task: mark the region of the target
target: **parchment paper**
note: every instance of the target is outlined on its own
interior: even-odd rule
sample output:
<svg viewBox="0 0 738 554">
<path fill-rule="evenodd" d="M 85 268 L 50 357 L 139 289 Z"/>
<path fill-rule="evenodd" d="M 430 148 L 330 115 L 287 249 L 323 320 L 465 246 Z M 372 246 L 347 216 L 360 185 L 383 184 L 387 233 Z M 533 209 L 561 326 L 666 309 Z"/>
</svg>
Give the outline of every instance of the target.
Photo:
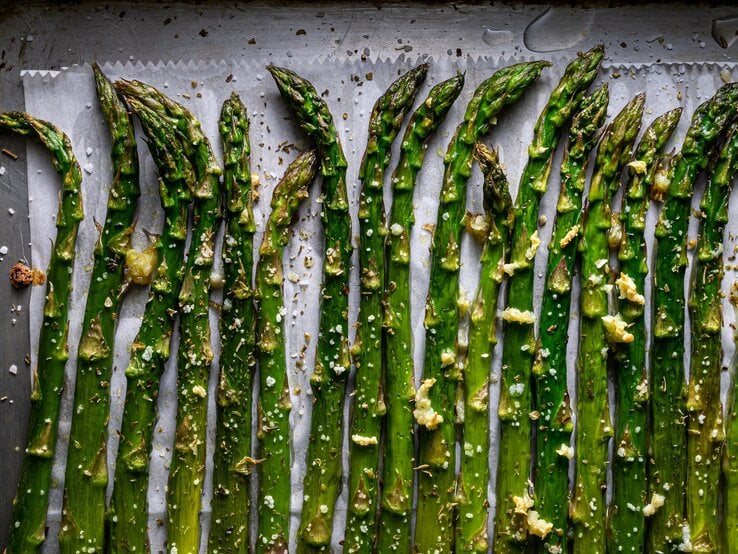
<svg viewBox="0 0 738 554">
<path fill-rule="evenodd" d="M 109 77 L 141 78 L 194 111 L 222 161 L 217 121 L 222 101 L 234 90 L 240 94 L 251 115 L 252 171 L 261 177 L 261 198 L 255 208 L 258 246 L 274 185 L 296 152 L 283 144 L 293 144 L 302 150 L 309 142 L 292 121 L 262 63 L 186 63 L 105 65 Z M 50 521 L 58 526 L 74 379 L 74 364 L 95 237 L 92 216 L 102 222 L 110 177 L 109 138 L 97 104 L 90 67 L 84 66 L 60 72 L 25 71 L 23 77 L 27 111 L 60 125 L 70 136 L 84 173 L 83 191 L 86 214 L 78 240 L 71 311 L 70 351 L 54 477 L 57 485 L 51 494 Z M 308 383 L 316 340 L 306 341 L 306 333 L 317 338 L 319 289 L 323 248 L 318 199 L 320 185 L 316 182 L 302 210 L 284 258 L 285 272 L 296 271 L 300 282 L 285 281 L 286 337 L 293 406 L 291 417 L 293 449 L 292 550 L 299 521 L 312 400 Z M 496 68 L 525 59 L 521 56 L 503 60 L 463 58 L 432 61 L 426 83 L 415 101 L 421 103 L 431 86 L 461 70 L 466 72 L 466 87 L 430 144 L 415 195 L 416 224 L 412 233 L 412 316 L 415 344 L 416 378 L 421 376 L 424 343 L 423 314 L 428 283 L 430 234 L 422 227 L 435 222 L 445 149 L 475 87 Z M 423 60 L 401 58 L 393 62 L 386 60 L 290 64 L 290 58 L 278 61 L 311 80 L 330 106 L 349 162 L 348 182 L 355 236 L 361 233 L 356 220 L 359 192 L 357 173 L 365 145 L 368 119 L 374 101 L 399 74 Z M 710 97 L 720 85 L 723 66 L 694 64 L 626 66 L 606 60 L 598 82 L 607 82 L 610 88 L 609 120 L 638 92 L 647 91 L 647 107 L 642 130 L 661 113 L 680 105 L 686 109 L 671 144 L 678 149 L 695 107 Z M 553 64 L 514 107 L 503 112 L 486 143 L 499 148 L 514 194 L 525 162 L 535 120 L 569 60 L 553 58 Z M 156 519 L 166 520 L 165 490 L 176 410 L 176 356 L 172 356 L 162 380 L 152 460 L 149 497 L 152 551 L 165 551 L 165 529 Z M 46 267 L 52 237 L 58 181 L 41 148 L 31 148 L 28 156 L 33 266 Z M 128 360 L 128 347 L 138 328 L 147 292 L 134 290 L 124 301 L 115 344 L 115 369 L 111 387 L 110 439 L 108 449 L 111 486 L 125 386 L 124 370 Z M 142 190 L 135 244 L 145 246 L 143 230 L 158 233 L 162 222 L 153 163 L 142 139 L 139 143 Z M 214 394 L 218 358 L 212 369 L 209 396 L 208 456 L 203 507 L 203 531 L 208 532 L 215 419 Z M 559 184 L 558 168 L 563 148 L 562 139 L 541 210 L 548 222 L 540 229 L 542 244 L 547 245 L 552 231 Z M 465 236 L 462 246 L 461 284 L 471 298 L 477 286 L 479 248 Z M 570 327 L 568 382 L 572 394 L 575 390 L 574 365 L 578 332 L 576 301 Z M 44 290 L 34 289 L 31 305 L 32 352 L 35 356 Z M 346 507 L 345 486 L 337 505 L 332 551 L 340 551 Z M 468 186 L 467 209 L 481 212 L 481 177 L 476 167 Z M 725 300 L 723 341 L 726 362 L 733 353 L 731 324 L 734 312 Z M 547 249 L 540 247 L 536 259 L 536 312 L 542 295 Z M 358 271 L 353 267 L 349 317 L 352 335 L 358 307 Z M 498 383 L 493 378 L 491 416 L 493 446 L 498 436 L 496 409 Z M 56 529 L 53 525 L 45 548 L 48 553 L 57 551 Z M 652 245 L 656 209 L 649 212 L 646 236 Z M 214 351 L 219 352 L 217 320 L 211 315 Z M 732 234 L 725 242 L 726 263 L 737 243 Z M 492 359 L 493 376 L 499 376 L 500 352 L 497 348 Z M 497 459 L 495 446 L 489 458 L 493 477 Z M 735 227 L 736 203 L 731 201 L 731 229 Z M 735 275 L 728 271 L 723 285 L 726 292 Z M 388 211 L 392 195 L 386 185 L 385 200 Z M 494 476 L 490 485 L 490 501 L 494 507 Z M 309 269 L 304 265 L 307 255 L 316 263 Z M 703 188 L 699 184 L 694 205 L 698 204 Z M 690 237 L 696 236 L 696 222 L 693 218 Z M 724 374 L 723 395 L 727 390 L 727 378 Z M 348 469 L 344 453 L 344 481 Z M 391 167 L 397 160 L 397 143 Z M 348 403 L 343 423 L 348 422 Z M 176 352 L 177 334 L 171 351 Z M 305 364 L 300 366 L 303 348 Z"/>
</svg>

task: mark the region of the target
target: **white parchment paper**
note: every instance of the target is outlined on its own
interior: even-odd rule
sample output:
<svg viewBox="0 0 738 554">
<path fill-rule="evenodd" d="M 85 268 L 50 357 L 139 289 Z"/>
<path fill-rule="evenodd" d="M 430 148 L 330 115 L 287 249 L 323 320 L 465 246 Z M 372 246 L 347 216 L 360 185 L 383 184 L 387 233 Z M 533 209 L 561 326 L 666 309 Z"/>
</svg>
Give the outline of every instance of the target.
<svg viewBox="0 0 738 554">
<path fill-rule="evenodd" d="M 61 72 L 29 71 L 22 73 L 27 111 L 58 124 L 70 137 L 84 174 L 83 189 L 86 217 L 80 227 L 71 306 L 70 357 L 67 370 L 50 512 L 51 529 L 45 550 L 55 553 L 74 381 L 74 367 L 95 238 L 93 218 L 103 222 L 110 178 L 109 138 L 97 104 L 91 70 L 86 65 Z M 136 78 L 148 82 L 194 111 L 216 151 L 222 160 L 217 124 L 221 103 L 235 89 L 250 110 L 251 126 L 252 171 L 259 175 L 261 198 L 255 208 L 258 247 L 273 188 L 289 161 L 309 142 L 291 120 L 263 63 L 192 63 L 112 64 L 103 67 L 111 78 Z M 284 258 L 285 270 L 297 272 L 298 282 L 285 281 L 286 336 L 293 409 L 291 416 L 293 449 L 292 549 L 298 525 L 312 402 L 309 380 L 315 345 L 318 326 L 318 298 L 323 248 L 317 182 L 303 207 Z M 465 69 L 466 87 L 431 142 L 415 193 L 416 224 L 412 233 L 412 318 L 415 343 L 416 379 L 421 375 L 425 335 L 422 323 L 429 273 L 430 234 L 423 225 L 435 224 L 445 148 L 476 86 L 498 67 L 524 59 L 446 59 L 433 63 L 415 104 L 422 102 L 431 86 Z M 399 74 L 422 60 L 401 58 L 395 61 L 337 62 L 291 64 L 289 58 L 280 63 L 307 77 L 324 96 L 334 116 L 349 165 L 347 178 L 355 236 L 361 233 L 356 220 L 359 192 L 357 173 L 365 145 L 368 120 L 374 101 Z M 671 144 L 679 148 L 694 109 L 720 87 L 722 66 L 689 64 L 634 66 L 606 63 L 598 80 L 610 86 L 609 120 L 638 92 L 645 91 L 648 97 L 642 130 L 657 116 L 678 105 L 686 109 Z M 486 142 L 499 149 L 515 196 L 535 121 L 568 61 L 552 58 L 553 64 L 514 107 L 502 113 Z M 159 398 L 149 493 L 152 552 L 165 551 L 165 527 L 156 521 L 166 519 L 165 490 L 176 410 L 176 355 L 172 358 L 163 377 Z M 53 237 L 58 180 L 42 148 L 29 148 L 28 171 L 33 266 L 46 267 Z M 124 370 L 128 360 L 128 348 L 138 329 L 147 291 L 130 292 L 122 307 L 115 345 L 115 368 L 111 388 L 110 440 L 108 449 L 111 486 L 125 386 Z M 135 243 L 143 247 L 147 240 L 142 230 L 158 233 L 162 223 L 154 167 L 144 142 L 139 140 L 142 198 Z M 206 481 L 203 506 L 203 542 L 208 528 L 215 417 L 213 398 L 217 372 L 217 357 L 211 374 Z M 471 297 L 478 283 L 479 248 L 465 237 L 462 244 L 461 284 Z M 539 232 L 545 245 L 552 231 L 560 179 L 555 168 L 540 209 L 548 221 Z M 43 289 L 35 289 L 31 301 L 32 353 L 36 350 L 43 303 Z M 468 186 L 467 209 L 481 212 L 481 176 L 476 168 Z M 578 324 L 574 305 L 569 346 L 569 387 L 575 392 L 574 370 Z M 338 500 L 332 550 L 339 552 L 345 518 L 345 489 Z M 547 251 L 540 247 L 536 259 L 536 311 L 540 306 Z M 358 306 L 358 273 L 354 267 L 351 277 L 349 324 L 355 323 Z M 726 361 L 733 351 L 729 325 L 735 317 L 726 301 L 724 339 Z M 498 435 L 496 411 L 497 379 L 493 379 L 491 417 L 493 445 Z M 651 245 L 657 212 L 653 206 L 648 216 L 647 237 Z M 219 352 L 217 321 L 212 313 L 213 349 Z M 726 232 L 726 257 L 732 254 L 737 240 Z M 492 359 L 493 376 L 499 375 L 499 348 Z M 489 457 L 493 476 L 497 459 L 495 447 Z M 731 202 L 731 228 L 735 228 L 736 202 Z M 726 291 L 735 277 L 729 271 L 724 282 Z M 694 197 L 696 206 L 704 188 L 700 184 Z M 494 477 L 490 485 L 490 500 L 494 507 Z M 385 199 L 388 210 L 392 194 L 386 186 Z M 308 268 L 304 260 L 310 256 L 316 264 Z M 562 141 L 553 167 L 561 160 Z M 689 235 L 696 236 L 695 219 Z M 391 168 L 397 160 L 398 143 Z"/>
</svg>

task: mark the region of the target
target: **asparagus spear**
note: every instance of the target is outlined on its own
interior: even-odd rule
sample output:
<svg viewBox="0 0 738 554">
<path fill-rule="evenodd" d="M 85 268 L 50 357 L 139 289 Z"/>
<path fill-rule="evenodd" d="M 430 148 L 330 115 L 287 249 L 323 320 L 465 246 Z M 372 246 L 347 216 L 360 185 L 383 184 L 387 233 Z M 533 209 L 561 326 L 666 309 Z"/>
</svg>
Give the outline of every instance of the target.
<svg viewBox="0 0 738 554">
<path fill-rule="evenodd" d="M 736 421 L 738 417 L 738 409 L 736 402 L 738 383 L 738 375 L 736 375 L 736 361 L 738 361 L 738 350 L 737 350 L 730 365 L 733 369 L 729 391 L 725 447 L 723 452 L 722 469 L 725 486 L 724 539 L 723 547 L 725 552 L 734 552 L 738 547 L 738 482 L 736 478 L 738 474 L 738 425 Z M 738 281 L 734 281 L 730 290 L 729 299 L 734 311 L 738 313 Z M 738 330 L 733 326 L 733 343 L 738 345 Z"/>
<path fill-rule="evenodd" d="M 400 157 L 392 177 L 394 195 L 390 219 L 387 260 L 387 288 L 385 300 L 384 333 L 387 359 L 393 362 L 386 365 L 386 391 L 388 408 L 384 457 L 382 497 L 377 548 L 379 552 L 409 552 L 411 543 L 411 516 L 415 453 L 412 402 L 415 396 L 412 333 L 410 322 L 410 252 L 409 237 L 414 220 L 412 200 L 416 179 L 423 162 L 429 139 L 435 133 L 463 88 L 464 76 L 459 74 L 432 87 L 424 102 L 416 109 L 407 127 L 401 144 Z"/>
<path fill-rule="evenodd" d="M 383 417 L 386 411 L 382 381 L 383 354 L 382 343 L 382 304 L 385 280 L 385 261 L 384 257 L 386 226 L 383 198 L 384 173 L 390 161 L 392 144 L 399 131 L 406 113 L 411 107 L 418 89 L 424 80 L 428 69 L 427 64 L 421 64 L 392 83 L 385 93 L 375 102 L 370 119 L 367 145 L 359 172 L 359 179 L 362 185 L 359 212 L 361 231 L 359 255 L 361 294 L 356 342 L 351 349 L 356 375 L 350 435 L 348 488 L 349 500 L 344 546 L 347 552 L 371 552 L 376 536 L 374 532 L 378 489 L 377 482 L 379 474 L 379 441 Z"/>
<path fill-rule="evenodd" d="M 249 122 L 245 107 L 237 94 L 233 93 L 222 105 L 219 128 L 223 144 L 225 165 L 224 178 L 224 189 L 227 196 L 225 218 L 226 233 L 223 249 L 224 281 L 224 299 L 220 315 L 221 353 L 219 358 L 220 376 L 216 399 L 217 419 L 213 474 L 212 523 L 209 538 L 209 546 L 212 552 L 247 553 L 249 548 L 249 476 L 251 472 L 251 411 L 252 374 L 255 363 L 255 332 L 256 316 L 253 301 L 252 279 L 253 269 L 253 238 L 255 227 L 252 209 L 253 199 L 250 165 Z"/>
<path fill-rule="evenodd" d="M 257 435 L 260 445 L 258 512 L 259 516 L 256 552 L 272 554 L 288 552 L 291 484 L 290 479 L 289 413 L 291 409 L 283 327 L 282 252 L 289 239 L 290 224 L 301 203 L 308 195 L 308 187 L 316 175 L 318 164 L 317 153 L 313 150 L 306 150 L 290 164 L 281 180 L 274 189 L 271 203 L 272 211 L 266 226 L 261 246 L 256 278 L 259 305 L 258 338 L 260 369 L 260 388 L 257 412 L 259 416 Z M 246 518 L 242 524 L 249 524 Z"/>
<path fill-rule="evenodd" d="M 656 552 L 667 552 L 681 539 L 684 519 L 684 489 L 686 485 L 686 458 L 687 454 L 685 426 L 686 407 L 684 401 L 684 274 L 687 262 L 686 253 L 687 228 L 694 184 L 697 174 L 707 166 L 707 155 L 738 109 L 738 84 L 733 83 L 720 88 L 714 97 L 696 110 L 679 155 L 675 159 L 668 176 L 668 193 L 656 229 L 653 342 L 651 360 L 651 459 L 649 463 L 649 497 L 656 493 L 664 497 L 664 504 L 651 519 L 649 530 L 649 550 Z"/>
<path fill-rule="evenodd" d="M 500 70 L 479 85 L 467 107 L 463 122 L 459 125 L 450 143 L 444 160 L 445 168 L 432 252 L 432 261 L 425 316 L 426 344 L 423 381 L 416 395 L 415 419 L 419 425 L 419 452 L 418 501 L 415 549 L 421 552 L 447 552 L 452 549 L 454 537 L 453 522 L 455 463 L 454 449 L 455 433 L 453 410 L 460 373 L 456 360 L 456 339 L 459 316 L 457 306 L 458 282 L 460 264 L 459 249 L 466 184 L 471 174 L 473 148 L 479 138 L 487 133 L 494 119 L 504 107 L 515 102 L 549 64 L 545 62 L 530 62 L 510 66 Z"/>
<path fill-rule="evenodd" d="M 345 178 L 347 165 L 332 117 L 326 104 L 311 84 L 290 70 L 268 66 L 284 100 L 305 132 L 315 141 L 321 164 L 323 198 L 323 221 L 326 247 L 321 298 L 321 315 L 315 365 L 311 378 L 311 384 L 314 400 L 304 488 L 305 493 L 298 537 L 297 553 L 326 549 L 330 543 L 335 504 L 341 481 L 342 424 L 345 387 L 350 361 L 349 357 L 347 316 L 348 306 L 348 265 L 351 253 L 351 227 Z"/>
<path fill-rule="evenodd" d="M 608 316 L 608 301 L 605 287 L 609 276 L 608 255 L 608 233 L 611 223 L 610 202 L 620 185 L 620 174 L 631 155 L 631 151 L 640 127 L 646 94 L 639 94 L 625 106 L 606 130 L 598 149 L 595 167 L 591 182 L 580 250 L 582 268 L 580 334 L 577 370 L 576 479 L 569 513 L 574 525 L 574 553 L 605 553 L 605 504 L 604 487 L 606 483 L 608 439 L 612 436 L 607 387 L 607 373 L 608 343 L 632 342 L 633 337 L 624 326 L 620 316 Z"/>
<path fill-rule="evenodd" d="M 720 547 L 720 531 L 718 513 L 720 466 L 723 442 L 725 438 L 720 389 L 722 355 L 721 332 L 722 328 L 721 285 L 723 274 L 723 252 L 724 232 L 728 217 L 728 203 L 738 162 L 738 123 L 732 123 L 726 143 L 720 151 L 709 179 L 700 206 L 702 212 L 699 231 L 699 244 L 691 271 L 691 288 L 689 299 L 691 322 L 691 360 L 687 399 L 688 428 L 687 437 L 688 452 L 687 463 L 687 520 L 693 552 L 708 553 L 718 552 Z"/>
<path fill-rule="evenodd" d="M 515 224 L 511 234 L 512 240 L 510 261 L 505 270 L 511 277 L 506 310 L 502 313 L 505 324 L 500 401 L 498 410 L 501 426 L 497 482 L 494 549 L 498 551 L 518 551 L 528 532 L 527 523 L 516 511 L 516 498 L 529 498 L 529 475 L 532 425 L 529 415 L 532 411 L 531 374 L 535 349 L 533 302 L 533 263 L 539 243 L 537 228 L 539 201 L 547 188 L 554 152 L 559 139 L 560 131 L 581 103 L 587 89 L 597 74 L 605 50 L 601 45 L 579 56 L 568 65 L 562 78 L 550 97 L 535 126 L 533 140 L 529 148 L 529 159 L 523 172 L 515 205 Z M 517 508 L 517 512 L 527 513 L 527 509 Z"/>
<path fill-rule="evenodd" d="M 118 97 L 112 84 L 102 72 L 96 63 L 93 69 L 98 98 L 111 135 L 113 178 L 108 198 L 106 219 L 96 247 L 77 358 L 75 395 L 64 486 L 64 502 L 59 539 L 61 552 L 102 552 L 105 521 L 106 486 L 108 481 L 107 446 L 107 422 L 110 396 L 108 390 L 112 372 L 114 337 L 118 312 L 123 294 L 130 284 L 147 284 L 156 265 L 156 251 L 152 247 L 138 254 L 129 251 L 137 199 L 140 195 L 137 150 L 132 124 L 124 104 Z"/>
<path fill-rule="evenodd" d="M 572 280 L 576 251 L 577 238 L 581 225 L 582 201 L 589 156 L 597 142 L 601 125 L 605 119 L 609 97 L 608 86 L 604 84 L 582 102 L 579 111 L 573 118 L 569 132 L 568 145 L 561 168 L 561 188 L 552 238 L 550 242 L 546 281 L 546 294 L 543 295 L 540 320 L 540 342 L 533 367 L 533 373 L 536 379 L 535 408 L 539 412 L 535 472 L 536 507 L 540 517 L 554 526 L 545 538 L 546 549 L 567 551 L 567 526 L 569 447 L 573 426 L 566 380 L 566 349 L 561 346 L 567 344 Z"/>
<path fill-rule="evenodd" d="M 161 118 L 134 98 L 128 96 L 127 100 L 139 119 L 159 173 L 161 202 L 165 212 L 165 222 L 156 246 L 159 263 L 151 287 L 151 292 L 138 333 L 132 344 L 130 361 L 126 371 L 127 387 L 122 419 L 113 490 L 107 518 L 108 526 L 107 551 L 117 553 L 144 552 L 148 549 L 147 529 L 148 515 L 147 502 L 149 455 L 151 446 L 160 376 L 169 357 L 170 342 L 174 324 L 176 300 L 183 276 L 184 245 L 186 236 L 188 205 L 191 195 L 188 184 L 191 180 L 192 167 L 177 144 L 174 131 L 162 123 Z"/>
<path fill-rule="evenodd" d="M 57 438 L 59 406 L 64 380 L 64 368 L 67 360 L 68 306 L 71 288 L 77 230 L 83 215 L 81 192 L 82 175 L 68 138 L 63 132 L 51 124 L 22 112 L 0 113 L 0 131 L 33 137 L 41 142 L 50 152 L 56 171 L 63 178 L 58 214 L 56 220 L 57 233 L 47 271 L 46 299 L 37 355 L 38 365 L 34 370 L 26 453 L 12 515 L 7 547 L 8 553 L 23 553 L 35 551 L 45 541 L 47 508 L 53 458 Z"/>
<path fill-rule="evenodd" d="M 507 180 L 496 153 L 480 142 L 476 146 L 474 154 L 484 176 L 484 229 L 479 230 L 479 218 L 472 216 L 467 223 L 472 233 L 484 232 L 484 245 L 480 263 L 480 282 L 470 316 L 469 345 L 464 370 L 464 397 L 463 448 L 456 495 L 457 511 L 456 552 L 487 552 L 489 546 L 487 530 L 489 504 L 487 498 L 489 475 L 488 454 L 490 450 L 489 431 L 489 377 L 491 353 L 497 343 L 495 324 L 499 288 L 504 276 L 503 265 L 509 250 L 509 231 L 513 224 L 514 213 Z"/>
<path fill-rule="evenodd" d="M 123 81 L 119 84 L 127 96 L 133 96 L 160 115 L 179 135 L 178 147 L 183 149 L 194 169 L 194 180 L 192 186 L 195 198 L 193 219 L 194 225 L 182 285 L 179 292 L 178 301 L 181 312 L 180 323 L 181 338 L 178 354 L 178 392 L 177 423 L 174 448 L 168 483 L 167 500 L 169 548 L 183 554 L 190 554 L 199 551 L 199 516 L 205 465 L 205 437 L 207 414 L 207 389 L 212 358 L 208 313 L 209 303 L 209 280 L 214 254 L 214 239 L 220 217 L 220 170 L 208 140 L 202 133 L 199 121 L 187 109 L 168 98 L 153 87 L 137 81 Z"/>
<path fill-rule="evenodd" d="M 648 191 L 652 185 L 660 165 L 663 147 L 672 134 L 681 116 L 681 107 L 666 113 L 654 120 L 644 134 L 633 160 L 629 163 L 630 177 L 622 201 L 622 236 L 618 252 L 621 273 L 616 282 L 622 317 L 634 338 L 632 342 L 613 345 L 612 359 L 616 374 L 615 439 L 615 454 L 613 460 L 613 498 L 608 514 L 608 549 L 613 552 L 641 552 L 645 547 L 645 515 L 652 513 L 647 501 L 646 464 L 646 404 L 648 397 L 648 376 L 646 366 L 646 325 L 644 313 L 645 303 L 644 293 L 648 271 L 647 249 L 644 235 L 646 215 L 649 206 Z"/>
<path fill-rule="evenodd" d="M 207 389 L 212 358 L 208 313 L 209 303 L 209 278 L 213 262 L 214 240 L 220 216 L 219 169 L 208 140 L 200 132 L 198 122 L 187 121 L 187 137 L 196 150 L 191 156 L 198 184 L 196 192 L 193 218 L 194 224 L 182 286 L 179 293 L 180 325 L 181 338 L 178 354 L 178 394 L 177 423 L 173 455 L 169 474 L 167 502 L 169 548 L 183 554 L 191 554 L 199 552 L 199 516 L 205 465 L 205 437 L 207 417 Z"/>
</svg>

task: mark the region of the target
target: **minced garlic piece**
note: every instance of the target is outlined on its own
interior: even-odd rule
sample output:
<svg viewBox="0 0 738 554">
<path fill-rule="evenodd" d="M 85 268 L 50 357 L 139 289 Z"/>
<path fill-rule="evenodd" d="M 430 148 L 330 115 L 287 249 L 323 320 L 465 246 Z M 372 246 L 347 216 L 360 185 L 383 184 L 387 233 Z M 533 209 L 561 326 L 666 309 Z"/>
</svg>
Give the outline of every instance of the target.
<svg viewBox="0 0 738 554">
<path fill-rule="evenodd" d="M 528 512 L 527 521 L 528 530 L 532 535 L 536 535 L 542 539 L 546 537 L 553 529 L 553 524 L 541 518 L 536 510 L 532 510 Z"/>
<path fill-rule="evenodd" d="M 534 313 L 530 311 L 522 311 L 516 308 L 506 308 L 502 313 L 502 317 L 505 321 L 523 324 L 533 324 L 537 321 Z"/>
<path fill-rule="evenodd" d="M 556 453 L 571 460 L 574 456 L 574 448 L 567 444 L 562 443 L 556 451 Z"/>
<path fill-rule="evenodd" d="M 514 510 L 516 514 L 527 515 L 529 509 L 534 506 L 534 502 L 527 492 L 521 497 L 517 496 L 513 496 Z"/>
<path fill-rule="evenodd" d="M 653 185 L 651 188 L 651 197 L 656 201 L 662 201 L 669 187 L 668 171 L 664 167 L 659 167 L 656 172 Z"/>
<path fill-rule="evenodd" d="M 641 160 L 634 160 L 627 164 L 627 166 L 632 168 L 637 174 L 645 174 L 646 172 L 647 166 L 645 162 Z"/>
<path fill-rule="evenodd" d="M 463 319 L 469 311 L 471 303 L 467 293 L 463 286 L 459 286 L 459 290 L 457 300 L 457 304 L 459 315 Z"/>
<path fill-rule="evenodd" d="M 528 260 L 533 260 L 535 257 L 538 248 L 541 242 L 539 237 L 537 229 L 530 237 L 530 245 L 525 254 L 525 258 Z"/>
<path fill-rule="evenodd" d="M 192 388 L 192 392 L 196 395 L 202 398 L 204 398 L 207 396 L 207 392 L 205 388 L 200 385 L 196 385 Z"/>
<path fill-rule="evenodd" d="M 415 409 L 413 413 L 416 422 L 430 430 L 436 429 L 443 421 L 443 417 L 434 410 L 431 405 L 431 401 L 428 395 L 430 389 L 437 381 L 432 378 L 423 381 L 417 391 L 415 397 Z"/>
<path fill-rule="evenodd" d="M 566 235 L 560 240 L 559 245 L 562 249 L 566 247 L 572 240 L 578 236 L 580 229 L 579 225 L 575 225 L 570 228 Z"/>
<path fill-rule="evenodd" d="M 127 279 L 131 282 L 138 285 L 146 285 L 150 284 L 158 261 L 158 252 L 155 245 L 151 245 L 142 251 L 138 251 L 132 248 L 126 251 L 125 260 L 125 270 Z"/>
<path fill-rule="evenodd" d="M 650 517 L 654 515 L 658 509 L 664 505 L 665 497 L 657 493 L 653 493 L 650 503 L 645 506 L 642 511 L 645 517 Z"/>
<path fill-rule="evenodd" d="M 639 305 L 645 305 L 645 298 L 642 294 L 638 293 L 636 285 L 632 278 L 625 273 L 621 273 L 615 283 L 618 287 L 619 291 L 619 299 L 625 299 Z"/>
<path fill-rule="evenodd" d="M 353 434 L 351 438 L 354 443 L 361 446 L 369 446 L 378 444 L 378 438 L 375 436 L 364 436 L 357 434 Z"/>
<path fill-rule="evenodd" d="M 633 343 L 634 337 L 631 333 L 627 331 L 627 323 L 622 318 L 620 314 L 613 316 L 608 315 L 601 318 L 608 338 L 611 342 L 624 343 Z"/>
<path fill-rule="evenodd" d="M 451 365 L 456 362 L 456 354 L 454 350 L 450 349 L 445 349 L 441 354 L 441 363 L 442 367 L 446 367 Z"/>
<path fill-rule="evenodd" d="M 513 276 L 516 270 L 524 266 L 519 262 L 509 262 L 511 263 L 506 263 L 502 265 L 503 272 L 509 276 Z"/>
</svg>

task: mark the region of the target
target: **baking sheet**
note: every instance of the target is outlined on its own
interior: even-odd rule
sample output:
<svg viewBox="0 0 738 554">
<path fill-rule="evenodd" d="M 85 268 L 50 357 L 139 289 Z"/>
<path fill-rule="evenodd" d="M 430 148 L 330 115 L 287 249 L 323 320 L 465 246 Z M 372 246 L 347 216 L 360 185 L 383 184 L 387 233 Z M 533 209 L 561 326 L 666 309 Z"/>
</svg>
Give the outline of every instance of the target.
<svg viewBox="0 0 738 554">
<path fill-rule="evenodd" d="M 235 89 L 247 105 L 251 116 L 252 170 L 261 177 L 262 197 L 255 210 L 258 229 L 262 229 L 272 189 L 287 163 L 296 154 L 279 150 L 284 140 L 303 148 L 308 141 L 292 123 L 262 62 L 189 63 L 109 64 L 103 68 L 112 77 L 138 78 L 153 84 L 194 111 L 220 157 L 217 119 L 221 102 Z M 91 215 L 103 221 L 107 182 L 110 178 L 109 140 L 97 105 L 89 66 L 60 72 L 25 72 L 23 80 L 27 111 L 51 120 L 69 133 L 84 174 L 83 188 L 86 213 L 78 241 L 70 341 L 70 352 L 55 475 L 59 485 L 51 495 L 50 520 L 58 523 L 64 460 L 73 385 L 73 367 L 94 239 Z M 285 267 L 301 276 L 298 283 L 285 282 L 285 308 L 289 315 L 286 332 L 289 370 L 293 400 L 293 493 L 292 548 L 299 520 L 311 404 L 308 371 L 295 365 L 305 342 L 304 332 L 317 336 L 317 292 L 320 279 L 322 248 L 316 185 L 294 229 L 306 232 L 307 241 L 295 236 L 285 252 Z M 428 276 L 430 235 L 422 226 L 434 223 L 443 167 L 442 156 L 475 86 L 499 67 L 525 58 L 521 56 L 500 59 L 442 58 L 432 61 L 427 81 L 416 102 L 421 102 L 430 86 L 465 69 L 467 86 L 429 147 L 416 192 L 416 223 L 412 236 L 412 309 L 417 377 L 420 373 L 424 340 L 423 315 Z M 366 141 L 367 120 L 374 100 L 398 74 L 419 62 L 414 56 L 402 56 L 396 60 L 294 63 L 288 57 L 280 62 L 310 79 L 319 91 L 328 90 L 327 100 L 336 121 L 349 165 L 348 182 L 355 236 L 360 232 L 356 220 L 359 190 L 357 172 Z M 636 93 L 646 90 L 648 97 L 643 129 L 658 115 L 680 104 L 686 111 L 671 143 L 679 146 L 694 108 L 721 86 L 721 66 L 713 64 L 642 64 L 630 66 L 608 63 L 601 73 L 599 82 L 608 82 L 611 91 L 610 118 Z M 502 161 L 506 164 L 514 195 L 525 162 L 533 124 L 568 60 L 553 55 L 553 64 L 515 107 L 504 112 L 486 142 L 499 148 Z M 170 454 L 176 400 L 174 360 L 170 360 L 159 399 L 160 417 L 152 459 L 150 496 L 153 551 L 164 550 L 164 532 L 154 521 L 166 512 L 163 491 Z M 33 265 L 45 268 L 51 238 L 54 234 L 52 207 L 59 184 L 42 151 L 29 150 L 28 173 Z M 117 429 L 124 395 L 127 346 L 135 335 L 146 294 L 140 290 L 125 301 L 116 338 L 109 451 L 112 475 Z M 143 195 L 139 221 L 147 222 L 147 231 L 157 232 L 161 221 L 153 165 L 143 142 L 139 142 Z M 462 246 L 461 284 L 471 297 L 476 289 L 479 249 L 465 237 Z M 540 232 L 545 245 L 552 231 L 559 180 L 555 170 L 540 210 L 549 220 Z M 213 393 L 218 364 L 214 364 L 211 381 L 209 438 L 204 511 L 208 520 L 214 418 Z M 31 300 L 32 353 L 35 351 L 44 291 L 37 289 Z M 481 211 L 481 177 L 476 169 L 469 184 L 468 210 Z M 346 504 L 345 488 L 337 507 L 332 547 L 340 548 Z M 541 247 L 536 258 L 536 310 L 540 303 L 547 250 Z M 349 320 L 353 324 L 357 313 L 358 273 L 353 270 Z M 733 352 L 728 325 L 724 330 L 726 358 Z M 655 209 L 650 210 L 646 237 L 653 238 Z M 45 550 L 56 551 L 55 528 L 51 529 Z M 494 400 L 491 410 L 493 440 L 497 437 L 496 406 Z M 569 387 L 574 392 L 573 356 L 570 356 Z M 311 255 L 317 264 L 305 270 L 304 256 Z M 493 373 L 499 374 L 499 349 L 493 359 Z M 308 344 L 307 360 L 312 360 L 315 340 Z M 726 253 L 734 251 L 732 238 L 726 242 Z M 732 310 L 725 308 L 726 323 L 732 321 Z M 214 351 L 218 350 L 217 333 L 213 333 Z M 145 240 L 139 228 L 137 234 L 139 245 Z M 496 453 L 489 459 L 494 473 Z M 490 397 L 498 398 L 496 383 Z M 733 279 L 729 273 L 725 280 L 726 288 Z M 388 208 L 392 198 L 387 190 L 386 199 Z M 489 489 L 493 500 L 494 478 Z M 691 237 L 697 232 L 693 221 Z"/>
</svg>

